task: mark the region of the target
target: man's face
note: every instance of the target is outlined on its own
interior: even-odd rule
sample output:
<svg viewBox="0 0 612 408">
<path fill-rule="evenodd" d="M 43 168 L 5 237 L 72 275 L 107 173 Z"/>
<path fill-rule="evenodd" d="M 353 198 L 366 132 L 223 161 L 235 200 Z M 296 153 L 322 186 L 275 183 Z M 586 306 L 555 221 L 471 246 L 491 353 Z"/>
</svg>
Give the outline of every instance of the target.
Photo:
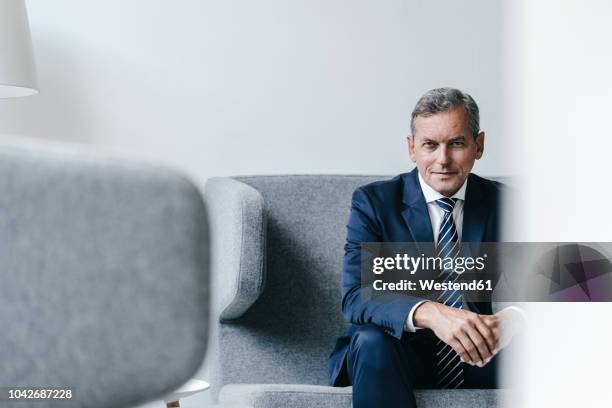
<svg viewBox="0 0 612 408">
<path fill-rule="evenodd" d="M 428 117 L 420 116 L 415 117 L 415 134 L 408 137 L 409 155 L 412 161 L 416 163 L 418 169 L 425 182 L 436 191 L 448 197 L 458 191 L 468 176 L 476 160 L 481 158 L 484 150 L 484 132 L 480 132 L 476 138 L 472 136 L 468 124 L 466 108 L 461 106 L 445 112 L 441 112 Z"/>
</svg>

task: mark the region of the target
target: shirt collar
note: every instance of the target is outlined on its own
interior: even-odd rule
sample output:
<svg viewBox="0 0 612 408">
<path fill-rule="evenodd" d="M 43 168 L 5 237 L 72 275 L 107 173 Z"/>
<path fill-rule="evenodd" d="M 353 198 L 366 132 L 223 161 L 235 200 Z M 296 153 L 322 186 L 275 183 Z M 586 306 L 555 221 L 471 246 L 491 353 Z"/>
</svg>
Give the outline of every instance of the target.
<svg viewBox="0 0 612 408">
<path fill-rule="evenodd" d="M 430 203 L 442 198 L 446 197 L 440 193 L 436 191 L 426 183 L 418 171 L 418 180 L 426 202 Z M 467 183 L 467 177 L 466 179 L 461 187 L 451 198 L 456 198 L 461 200 L 465 200 L 465 195 Z"/>
</svg>

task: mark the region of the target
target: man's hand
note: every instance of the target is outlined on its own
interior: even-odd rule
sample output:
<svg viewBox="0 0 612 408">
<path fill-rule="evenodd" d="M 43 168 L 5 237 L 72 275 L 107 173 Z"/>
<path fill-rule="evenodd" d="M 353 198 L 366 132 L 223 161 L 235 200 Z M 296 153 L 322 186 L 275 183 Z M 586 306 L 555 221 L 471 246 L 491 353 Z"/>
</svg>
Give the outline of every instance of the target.
<svg viewBox="0 0 612 408">
<path fill-rule="evenodd" d="M 502 326 L 501 321 L 504 317 L 496 316 L 484 316 L 466 310 L 454 308 L 436 302 L 428 301 L 418 307 L 415 312 L 413 318 L 415 326 L 430 329 L 443 341 L 453 348 L 464 362 L 481 367 L 488 363 L 500 347 L 500 334 Z"/>
<path fill-rule="evenodd" d="M 493 315 L 480 315 L 466 310 L 454 308 L 435 302 L 427 301 L 418 307 L 415 312 L 413 318 L 415 326 L 433 330 L 437 337 L 452 347 L 459 355 L 463 361 L 481 367 L 488 363 L 497 352 L 508 345 L 514 336 L 524 328 L 525 322 L 524 316 L 517 309 L 507 308 L 500 311 Z"/>
<path fill-rule="evenodd" d="M 482 318 L 498 340 L 498 344 L 497 349 L 493 351 L 496 353 L 508 345 L 514 336 L 524 329 L 526 324 L 524 316 L 517 308 L 506 308 L 493 315 L 481 315 Z"/>
</svg>

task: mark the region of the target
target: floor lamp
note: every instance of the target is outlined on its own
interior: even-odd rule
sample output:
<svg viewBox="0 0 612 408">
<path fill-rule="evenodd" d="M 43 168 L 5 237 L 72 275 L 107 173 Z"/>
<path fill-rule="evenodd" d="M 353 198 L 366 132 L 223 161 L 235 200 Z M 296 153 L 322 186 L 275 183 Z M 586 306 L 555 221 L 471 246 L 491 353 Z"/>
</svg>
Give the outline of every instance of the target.
<svg viewBox="0 0 612 408">
<path fill-rule="evenodd" d="M 38 93 L 30 32 L 25 4 L 25 0 L 0 0 L 0 98 L 22 97 Z"/>
</svg>

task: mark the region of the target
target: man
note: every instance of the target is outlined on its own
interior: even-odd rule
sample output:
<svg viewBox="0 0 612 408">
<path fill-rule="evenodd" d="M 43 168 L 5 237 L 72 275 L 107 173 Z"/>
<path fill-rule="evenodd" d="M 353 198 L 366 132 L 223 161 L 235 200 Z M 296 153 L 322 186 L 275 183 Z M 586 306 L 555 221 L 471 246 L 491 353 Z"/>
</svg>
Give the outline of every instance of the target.
<svg viewBox="0 0 612 408">
<path fill-rule="evenodd" d="M 354 192 L 347 233 L 342 281 L 342 313 L 352 325 L 347 334 L 339 339 L 330 358 L 330 384 L 337 386 L 353 385 L 353 407 L 416 407 L 414 388 L 496 388 L 496 355 L 508 342 L 508 323 L 513 312 L 510 308 L 493 315 L 490 302 L 464 302 L 460 292 L 449 292 L 446 300 L 428 301 L 407 297 L 391 301 L 365 300 L 361 297 L 361 242 L 434 242 L 438 252 L 450 247 L 447 256 L 456 256 L 455 250 L 460 242 L 494 242 L 499 239 L 501 222 L 500 205 L 502 184 L 470 174 L 475 161 L 483 156 L 485 135 L 479 128 L 479 109 L 471 96 L 456 89 L 442 88 L 431 90 L 420 98 L 412 113 L 408 152 L 417 169 L 386 181 L 377 182 L 359 188 Z"/>
</svg>

